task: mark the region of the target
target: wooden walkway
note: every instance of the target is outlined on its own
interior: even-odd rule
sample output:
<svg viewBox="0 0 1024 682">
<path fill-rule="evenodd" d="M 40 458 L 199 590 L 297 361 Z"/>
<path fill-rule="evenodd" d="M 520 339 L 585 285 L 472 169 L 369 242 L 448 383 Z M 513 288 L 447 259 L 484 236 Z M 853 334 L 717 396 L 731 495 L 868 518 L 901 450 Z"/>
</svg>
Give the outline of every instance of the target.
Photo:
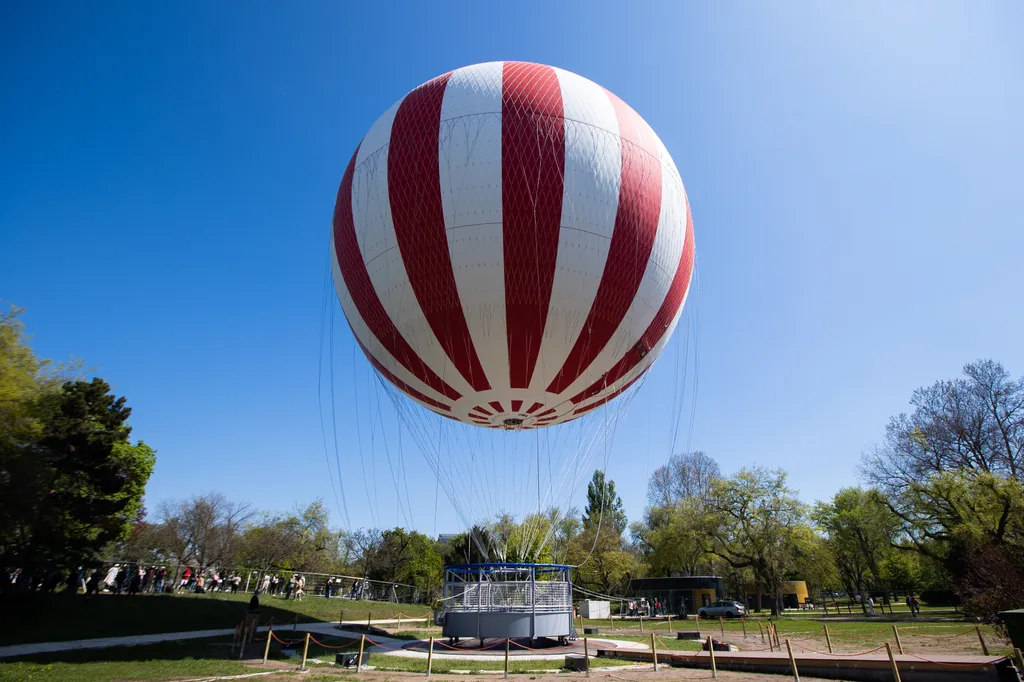
<svg viewBox="0 0 1024 682">
<path fill-rule="evenodd" d="M 922 682 L 928 680 L 952 682 L 1000 679 L 1000 671 L 1009 669 L 1010 661 L 1003 656 L 951 655 L 930 654 L 925 657 L 911 654 L 897 654 L 895 659 L 903 682 Z M 893 681 L 892 667 L 884 648 L 879 651 L 851 655 L 820 653 L 794 650 L 794 660 L 801 675 L 820 678 L 857 681 Z M 716 651 L 714 656 L 717 669 L 733 671 L 793 675 L 788 653 L 763 651 Z M 687 652 L 668 650 L 658 650 L 657 657 L 659 665 L 711 669 L 711 657 L 707 651 Z M 596 656 L 653 663 L 653 652 L 649 649 L 617 648 L 613 649 L 598 648 Z"/>
</svg>

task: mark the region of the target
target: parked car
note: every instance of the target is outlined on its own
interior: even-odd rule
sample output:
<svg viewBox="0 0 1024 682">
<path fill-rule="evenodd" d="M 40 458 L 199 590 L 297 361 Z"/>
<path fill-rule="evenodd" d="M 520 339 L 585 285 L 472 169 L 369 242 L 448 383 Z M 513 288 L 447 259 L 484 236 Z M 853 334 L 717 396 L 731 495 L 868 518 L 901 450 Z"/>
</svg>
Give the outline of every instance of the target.
<svg viewBox="0 0 1024 682">
<path fill-rule="evenodd" d="M 700 618 L 716 618 L 721 617 L 728 618 L 741 617 L 745 616 L 745 609 L 744 605 L 738 602 L 729 600 L 721 600 L 699 609 L 698 614 Z"/>
</svg>

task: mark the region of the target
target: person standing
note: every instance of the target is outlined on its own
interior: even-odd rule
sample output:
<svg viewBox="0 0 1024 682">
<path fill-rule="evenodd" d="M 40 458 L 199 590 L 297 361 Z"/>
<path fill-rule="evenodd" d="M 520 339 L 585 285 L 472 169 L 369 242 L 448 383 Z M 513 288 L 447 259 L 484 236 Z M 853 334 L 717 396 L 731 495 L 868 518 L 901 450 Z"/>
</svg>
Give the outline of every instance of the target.
<svg viewBox="0 0 1024 682">
<path fill-rule="evenodd" d="M 162 567 L 156 572 L 156 577 L 154 585 L 154 593 L 160 594 L 163 592 L 165 579 L 167 573 L 166 568 Z"/>
<path fill-rule="evenodd" d="M 111 592 L 115 589 L 119 565 L 115 563 L 108 571 L 103 581 L 103 589 Z"/>
<path fill-rule="evenodd" d="M 869 595 L 866 603 L 868 607 L 869 613 L 868 611 L 868 616 L 875 616 L 874 602 L 872 597 Z"/>
</svg>

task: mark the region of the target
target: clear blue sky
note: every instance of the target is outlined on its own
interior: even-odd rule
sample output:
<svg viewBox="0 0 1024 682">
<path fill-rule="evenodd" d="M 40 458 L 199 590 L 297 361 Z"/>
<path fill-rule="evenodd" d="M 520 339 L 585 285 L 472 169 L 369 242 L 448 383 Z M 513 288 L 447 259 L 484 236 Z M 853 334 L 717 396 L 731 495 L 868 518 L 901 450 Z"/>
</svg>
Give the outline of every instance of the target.
<svg viewBox="0 0 1024 682">
<path fill-rule="evenodd" d="M 322 497 L 335 508 L 321 441 L 317 396 L 318 348 L 328 229 L 338 183 L 353 147 L 377 116 L 414 85 L 447 70 L 480 61 L 514 59 L 549 63 L 580 73 L 620 95 L 651 123 L 675 158 L 694 206 L 699 266 L 699 387 L 691 445 L 717 457 L 726 473 L 754 463 L 784 467 L 808 502 L 855 482 L 859 455 L 882 437 L 887 417 L 904 409 L 913 388 L 956 373 L 964 362 L 988 356 L 1024 373 L 1024 234 L 1021 217 L 1024 175 L 1024 5 L 1017 2 L 720 2 L 606 3 L 588 2 L 489 3 L 265 2 L 83 3 L 7 2 L 0 11 L 0 298 L 25 307 L 38 352 L 53 358 L 82 357 L 131 401 L 135 433 L 159 450 L 147 505 L 213 490 L 277 510 Z M 634 519 L 643 511 L 646 474 L 668 457 L 670 426 L 646 412 L 673 399 L 672 346 L 619 433 L 609 468 Z M 434 485 L 407 442 L 405 458 L 417 527 L 433 532 Z M 355 462 L 347 408 L 339 417 L 343 468 Z M 349 507 L 354 527 L 373 522 L 353 481 Z M 400 521 L 381 478 L 381 523 Z M 351 339 L 339 326 L 336 355 L 351 366 Z M 459 530 L 442 497 L 436 530 Z"/>
</svg>

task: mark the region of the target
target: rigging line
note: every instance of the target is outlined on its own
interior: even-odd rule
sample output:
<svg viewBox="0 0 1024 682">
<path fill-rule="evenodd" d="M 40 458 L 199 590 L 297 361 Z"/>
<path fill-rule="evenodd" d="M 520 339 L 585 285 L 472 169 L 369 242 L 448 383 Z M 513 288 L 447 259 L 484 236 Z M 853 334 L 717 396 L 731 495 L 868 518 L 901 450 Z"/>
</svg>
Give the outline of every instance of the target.
<svg viewBox="0 0 1024 682">
<path fill-rule="evenodd" d="M 328 262 L 325 272 L 320 321 L 319 347 L 318 352 L 318 371 L 317 386 L 318 410 L 323 448 L 333 495 L 340 514 L 347 530 L 351 530 L 348 518 L 343 510 L 334 481 L 334 477 L 330 459 L 323 413 L 323 398 L 322 393 L 324 341 L 325 335 L 325 324 L 329 303 L 328 289 L 329 285 L 330 263 Z M 341 475 L 339 469 L 339 481 Z"/>
<path fill-rule="evenodd" d="M 329 365 L 331 377 L 330 385 L 331 405 L 333 436 L 335 455 L 335 460 L 338 466 L 339 482 L 341 477 L 339 445 L 338 447 L 337 416 L 335 393 L 334 345 L 334 307 L 330 305 L 329 328 Z M 346 527 L 350 527 L 347 505 L 344 495 L 344 489 L 342 483 L 341 492 L 341 497 L 343 508 L 343 516 Z"/>
<path fill-rule="evenodd" d="M 433 530 L 433 534 L 436 540 L 439 537 L 437 533 L 437 514 L 438 508 L 439 486 L 439 482 L 435 476 L 435 498 L 434 511 Z"/>
<path fill-rule="evenodd" d="M 444 489 L 456 513 L 463 521 L 468 526 L 464 509 L 455 496 L 451 478 L 448 471 L 442 466 L 440 444 L 436 452 L 429 445 L 431 439 L 423 437 L 428 435 L 426 428 L 427 420 L 411 401 L 385 382 L 381 382 L 386 392 L 391 399 L 400 419 L 407 424 L 428 464 L 434 472 L 438 482 Z M 475 541 L 479 548 L 479 542 Z"/>
<path fill-rule="evenodd" d="M 357 441 L 360 458 L 359 459 L 363 482 L 363 486 L 374 527 L 380 528 L 379 518 L 377 510 L 376 481 L 374 480 L 373 495 L 371 499 L 370 492 L 371 488 L 366 476 L 365 457 L 361 438 L 362 424 L 359 408 L 360 403 L 357 390 L 359 378 L 356 373 L 356 344 L 352 344 L 352 362 L 351 366 L 352 372 L 353 403 L 355 408 Z M 371 455 L 372 453 L 372 440 L 371 442 Z"/>
<path fill-rule="evenodd" d="M 378 383 L 375 387 L 375 396 L 376 400 L 378 421 L 380 422 L 382 439 L 383 440 L 389 469 L 395 489 L 396 501 L 399 512 L 404 519 L 409 529 L 414 527 L 411 517 L 411 510 L 407 510 L 409 500 L 405 498 L 405 504 L 404 506 L 399 478 L 400 474 L 396 475 L 396 473 L 387 439 L 379 398 L 380 394 L 380 387 L 386 383 L 379 373 L 374 372 Z"/>
<path fill-rule="evenodd" d="M 406 499 L 410 512 L 410 517 L 414 520 L 411 503 L 411 498 L 408 485 L 408 473 L 404 464 L 404 452 L 402 434 L 404 429 L 400 421 L 398 424 L 398 445 L 399 451 L 398 455 L 399 467 L 399 477 L 404 483 Z"/>
<path fill-rule="evenodd" d="M 694 428 L 699 384 L 699 305 L 700 299 L 699 272 L 697 256 L 693 255 L 695 259 L 696 299 L 693 313 L 694 319 L 694 340 L 693 344 L 694 356 L 694 382 L 693 395 L 691 403 L 691 412 L 688 437 L 687 438 L 687 449 L 689 450 Z"/>
<path fill-rule="evenodd" d="M 602 503 L 597 530 L 596 529 L 594 541 L 589 554 L 583 562 L 577 566 L 577 569 L 582 567 L 589 561 L 593 554 L 599 537 L 604 511 L 604 495 L 602 495 Z M 620 414 L 623 414 L 629 403 L 636 394 L 636 390 L 631 391 L 627 391 L 628 396 L 621 396 L 629 399 Z M 609 440 L 605 440 L 607 444 L 612 439 L 613 439 L 618 420 L 618 418 L 612 428 Z M 607 470 L 607 461 L 610 455 L 610 449 L 606 449 L 606 455 L 604 465 Z M 646 374 L 639 380 L 641 385 L 645 383 L 647 375 Z"/>
<path fill-rule="evenodd" d="M 605 419 L 604 437 L 599 441 L 604 444 L 606 453 L 602 469 L 606 472 L 610 451 L 611 443 L 614 438 L 614 428 L 609 435 L 607 428 L 608 421 L 613 419 L 615 428 L 624 416 L 630 404 L 641 388 L 647 377 L 643 375 L 640 380 L 639 384 L 619 398 L 621 402 L 618 410 L 614 411 L 609 408 L 601 410 Z M 584 563 L 588 561 L 594 550 L 600 532 L 601 518 L 603 517 L 604 495 L 602 495 L 602 507 L 597 530 L 595 534 L 595 541 L 590 553 Z M 589 461 L 589 456 L 593 451 L 598 440 L 595 436 L 586 452 L 585 461 Z M 540 549 L 548 543 L 553 527 L 548 529 Z M 578 484 L 578 475 L 574 478 L 572 489 L 575 489 Z M 577 474 L 584 469 L 576 467 Z"/>
</svg>

